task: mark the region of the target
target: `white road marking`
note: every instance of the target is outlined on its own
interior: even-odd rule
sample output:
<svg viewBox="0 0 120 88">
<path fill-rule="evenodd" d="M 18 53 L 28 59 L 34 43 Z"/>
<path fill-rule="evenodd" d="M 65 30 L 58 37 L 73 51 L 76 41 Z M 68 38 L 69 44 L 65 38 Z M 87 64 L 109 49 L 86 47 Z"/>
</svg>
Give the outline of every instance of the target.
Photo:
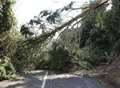
<svg viewBox="0 0 120 88">
<path fill-rule="evenodd" d="M 48 71 L 47 71 L 44 77 L 43 82 L 41 88 L 45 88 L 45 86 L 48 74 Z"/>
<path fill-rule="evenodd" d="M 61 79 L 74 77 L 79 77 L 80 78 L 81 77 L 82 79 L 82 76 L 80 76 L 69 74 L 62 74 L 58 75 L 49 75 L 47 79 L 56 79 L 60 78 Z"/>
</svg>

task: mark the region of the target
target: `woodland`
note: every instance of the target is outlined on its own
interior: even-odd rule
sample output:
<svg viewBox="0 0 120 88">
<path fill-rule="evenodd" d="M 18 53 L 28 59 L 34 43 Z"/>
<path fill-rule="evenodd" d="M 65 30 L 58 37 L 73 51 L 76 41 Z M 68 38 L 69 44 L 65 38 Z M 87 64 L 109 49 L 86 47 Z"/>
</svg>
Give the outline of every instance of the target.
<svg viewBox="0 0 120 88">
<path fill-rule="evenodd" d="M 46 10 L 40 11 L 40 13 L 29 21 L 28 23 L 22 25 L 19 31 L 17 28 L 17 23 L 16 18 L 13 11 L 13 6 L 17 0 L 0 0 L 0 80 L 11 79 L 15 78 L 17 73 L 28 71 L 41 69 L 44 70 L 48 70 L 59 73 L 63 73 L 81 70 L 85 70 L 89 71 L 90 70 L 97 69 L 97 67 L 104 66 L 111 66 L 115 61 L 120 62 L 119 58 L 120 48 L 120 0 L 111 0 L 111 3 L 109 3 L 109 0 L 90 0 L 89 4 L 84 4 L 82 7 L 78 8 L 74 8 L 73 6 L 75 2 L 72 2 L 62 8 L 58 9 L 54 10 L 56 11 Z M 71 11 L 76 10 L 77 10 L 80 9 L 81 13 L 75 17 L 71 19 L 66 22 L 63 22 L 62 13 Z M 106 8 L 109 4 L 113 4 L 110 10 L 106 10 Z M 42 33 L 35 32 L 35 28 L 42 31 L 40 32 Z M 56 33 L 60 34 L 55 39 Z M 116 72 L 118 72 L 118 68 Z M 120 65 L 119 63 L 118 66 Z M 118 74 L 120 73 L 115 73 Z"/>
</svg>

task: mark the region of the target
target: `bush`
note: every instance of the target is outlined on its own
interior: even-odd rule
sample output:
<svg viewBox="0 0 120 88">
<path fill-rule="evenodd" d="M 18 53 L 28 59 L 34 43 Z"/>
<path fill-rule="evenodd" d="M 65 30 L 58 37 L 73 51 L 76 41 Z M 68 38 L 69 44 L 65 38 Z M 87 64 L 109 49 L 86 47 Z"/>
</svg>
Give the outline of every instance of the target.
<svg viewBox="0 0 120 88">
<path fill-rule="evenodd" d="M 78 51 L 77 50 L 75 57 L 76 55 L 77 59 L 76 63 L 78 63 L 78 64 L 81 69 L 85 69 L 89 70 L 90 69 L 95 68 L 95 67 L 105 63 L 107 63 L 108 59 L 107 61 L 107 56 L 105 56 L 104 50 L 98 49 L 99 48 L 94 49 L 89 46 L 87 46 L 83 48 Z"/>
<path fill-rule="evenodd" d="M 67 72 L 71 69 L 73 65 L 72 61 L 72 57 L 71 57 L 66 49 L 64 49 L 64 47 L 55 42 L 55 44 L 54 42 L 50 50 L 47 51 L 49 52 L 44 53 L 44 55 L 42 59 L 45 59 L 43 60 L 42 61 L 39 65 L 38 64 L 39 68 L 42 68 L 50 70 L 56 72 Z"/>
<path fill-rule="evenodd" d="M 0 63 L 0 80 L 12 79 L 15 78 L 15 70 L 11 62 L 10 63 L 10 58 L 9 58 L 5 56 L 5 57 L 0 59 L 1 60 Z"/>
</svg>

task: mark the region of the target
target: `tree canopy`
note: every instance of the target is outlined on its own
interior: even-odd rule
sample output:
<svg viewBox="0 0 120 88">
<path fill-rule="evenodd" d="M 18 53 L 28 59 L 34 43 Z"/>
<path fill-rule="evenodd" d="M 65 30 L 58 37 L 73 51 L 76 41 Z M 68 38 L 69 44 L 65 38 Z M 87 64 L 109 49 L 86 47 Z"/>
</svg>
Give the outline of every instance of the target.
<svg viewBox="0 0 120 88">
<path fill-rule="evenodd" d="M 74 8 L 73 6 L 75 2 L 72 2 L 62 8 L 58 9 L 54 11 L 48 10 L 44 10 L 40 12 L 38 16 L 36 16 L 27 23 L 22 25 L 20 31 L 21 32 L 16 32 L 15 26 L 16 24 L 14 15 L 12 11 L 12 5 L 14 1 L 12 0 L 1 0 L 0 13 L 0 46 L 0 54 L 1 58 L 5 58 L 6 57 L 10 58 L 15 67 L 17 71 L 22 71 L 32 65 L 35 69 L 38 66 L 46 66 L 50 67 L 47 69 L 51 69 L 53 70 L 55 66 L 57 70 L 60 69 L 64 70 L 65 69 L 61 69 L 66 65 L 59 65 L 58 63 L 70 62 L 70 63 L 80 67 L 83 68 L 89 69 L 101 64 L 102 63 L 106 63 L 111 62 L 111 59 L 107 58 L 112 55 L 113 55 L 113 52 L 119 51 L 119 18 L 119 0 L 113 1 L 112 2 L 112 6 L 111 10 L 107 11 L 106 10 L 107 5 L 109 0 L 102 1 L 100 0 L 94 1 L 90 1 L 90 3 L 79 8 Z M 69 11 L 78 10 L 78 9 L 82 9 L 81 13 L 76 16 L 68 21 L 63 23 L 62 13 L 65 12 Z M 59 32 L 59 36 L 55 41 L 53 38 L 57 32 Z M 36 28 L 42 32 L 38 35 L 34 32 Z M 49 56 L 49 60 L 46 60 L 47 56 Z M 70 58 L 70 61 L 68 61 L 68 58 Z M 62 58 L 65 57 L 64 59 L 59 59 Z M 21 33 L 21 35 L 18 34 Z M 53 46 L 56 45 L 56 47 Z"/>
</svg>

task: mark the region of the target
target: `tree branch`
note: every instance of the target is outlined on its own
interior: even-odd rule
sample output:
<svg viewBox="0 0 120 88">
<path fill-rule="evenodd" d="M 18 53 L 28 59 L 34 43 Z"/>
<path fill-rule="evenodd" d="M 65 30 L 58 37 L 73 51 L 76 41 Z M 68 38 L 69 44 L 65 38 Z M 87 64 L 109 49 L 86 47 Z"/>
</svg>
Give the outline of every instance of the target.
<svg viewBox="0 0 120 88">
<path fill-rule="evenodd" d="M 29 43 L 28 44 L 32 42 L 29 41 L 34 41 L 32 43 L 34 43 L 35 41 L 35 44 L 37 44 L 41 42 L 43 42 L 47 39 L 53 35 L 55 35 L 55 33 L 61 30 L 65 27 L 72 24 L 73 22 L 79 19 L 88 14 L 88 12 L 92 11 L 94 9 L 95 10 L 100 7 L 106 4 L 109 0 L 106 0 L 102 2 L 98 5 L 91 9 L 91 8 L 86 9 L 85 11 L 75 17 L 69 21 L 65 23 L 59 27 L 55 28 L 56 29 L 52 31 L 52 32 L 41 35 L 41 36 L 30 39 L 29 39 L 23 42 Z"/>
</svg>

